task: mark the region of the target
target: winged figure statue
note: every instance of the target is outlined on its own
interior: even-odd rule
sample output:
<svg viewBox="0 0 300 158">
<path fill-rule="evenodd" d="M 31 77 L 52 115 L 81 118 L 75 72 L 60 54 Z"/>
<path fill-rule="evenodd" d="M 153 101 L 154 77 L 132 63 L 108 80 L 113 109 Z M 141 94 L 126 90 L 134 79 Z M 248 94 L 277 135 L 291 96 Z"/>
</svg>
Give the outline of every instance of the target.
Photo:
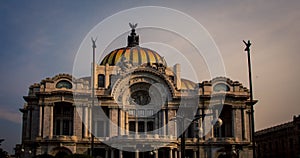
<svg viewBox="0 0 300 158">
<path fill-rule="evenodd" d="M 129 25 L 131 29 L 135 29 L 136 28 L 138 24 L 136 22 L 135 24 L 129 23 Z"/>
</svg>

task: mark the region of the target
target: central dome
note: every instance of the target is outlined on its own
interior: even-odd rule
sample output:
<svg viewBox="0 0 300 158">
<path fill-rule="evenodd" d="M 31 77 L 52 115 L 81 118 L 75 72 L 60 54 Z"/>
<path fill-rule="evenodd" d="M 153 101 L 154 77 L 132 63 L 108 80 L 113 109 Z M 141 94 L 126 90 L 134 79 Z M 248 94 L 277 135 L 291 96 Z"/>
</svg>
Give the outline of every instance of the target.
<svg viewBox="0 0 300 158">
<path fill-rule="evenodd" d="M 141 47 L 139 45 L 139 36 L 135 34 L 135 29 L 136 25 L 134 25 L 130 24 L 131 29 L 132 27 L 131 33 L 128 37 L 128 46 L 114 50 L 104 57 L 105 58 L 101 61 L 100 65 L 104 65 L 108 64 L 111 66 L 117 65 L 118 63 L 122 61 L 122 58 L 129 62 L 133 65 L 140 65 L 147 64 L 151 65 L 156 64 L 161 64 L 167 67 L 166 62 L 162 56 L 161 56 L 156 52 L 150 49 Z"/>
<path fill-rule="evenodd" d="M 125 57 L 127 61 L 128 61 L 134 65 L 138 65 L 149 64 L 151 65 L 156 63 L 166 65 L 164 58 L 154 51 L 150 49 L 137 46 L 133 46 L 135 47 L 126 47 L 117 49 L 111 52 L 107 55 L 104 58 L 101 62 L 100 65 L 104 65 L 108 64 L 111 66 L 117 65 L 117 63 L 121 61 L 122 57 Z"/>
</svg>

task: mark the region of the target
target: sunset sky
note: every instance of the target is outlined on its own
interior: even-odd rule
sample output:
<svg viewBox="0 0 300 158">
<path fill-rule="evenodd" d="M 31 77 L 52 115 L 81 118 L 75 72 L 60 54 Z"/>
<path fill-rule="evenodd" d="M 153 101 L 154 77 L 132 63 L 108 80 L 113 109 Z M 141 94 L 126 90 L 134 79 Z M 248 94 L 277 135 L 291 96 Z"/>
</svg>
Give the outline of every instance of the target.
<svg viewBox="0 0 300 158">
<path fill-rule="evenodd" d="M 244 86 L 248 87 L 247 60 L 242 41 L 250 39 L 252 43 L 252 61 L 254 98 L 260 101 L 255 106 L 255 124 L 257 130 L 272 126 L 292 120 L 293 115 L 300 115 L 300 106 L 298 102 L 300 85 L 300 53 L 298 48 L 300 41 L 300 0 L 218 0 L 202 1 L 192 0 L 188 1 L 162 0 L 136 0 L 110 1 L 83 1 L 69 0 L 61 1 L 57 0 L 49 1 L 30 0 L 28 1 L 0 1 L 0 72 L 1 76 L 0 89 L 0 137 L 6 140 L 1 144 L 8 152 L 12 153 L 14 145 L 21 142 L 21 114 L 18 109 L 22 107 L 24 103 L 23 96 L 27 95 L 29 86 L 47 77 L 52 77 L 59 73 L 72 73 L 73 63 L 81 42 L 93 27 L 106 18 L 122 10 L 140 6 L 161 6 L 175 9 L 185 13 L 196 19 L 208 31 L 218 47 L 223 59 L 227 77 L 241 82 Z M 202 80 L 209 80 L 204 76 Z M 98 34 L 99 39 L 104 38 Z M 129 29 L 128 24 L 124 27 Z"/>
</svg>

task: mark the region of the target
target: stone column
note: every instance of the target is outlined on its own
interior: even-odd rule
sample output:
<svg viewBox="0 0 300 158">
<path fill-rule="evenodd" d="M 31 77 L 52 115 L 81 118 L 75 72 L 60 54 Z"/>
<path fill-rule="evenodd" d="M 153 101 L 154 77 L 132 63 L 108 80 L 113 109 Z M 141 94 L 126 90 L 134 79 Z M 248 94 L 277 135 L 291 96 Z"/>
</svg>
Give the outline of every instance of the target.
<svg viewBox="0 0 300 158">
<path fill-rule="evenodd" d="M 108 149 L 106 147 L 105 152 L 105 158 L 108 158 Z"/>
<path fill-rule="evenodd" d="M 119 126 L 120 130 L 120 135 L 124 135 L 125 133 L 125 115 L 123 110 L 121 108 L 120 111 L 120 119 L 121 117 L 120 124 L 120 128 Z"/>
<path fill-rule="evenodd" d="M 135 119 L 135 132 L 138 133 L 138 119 Z"/>
<path fill-rule="evenodd" d="M 158 153 L 159 155 L 158 150 L 155 150 L 154 154 L 155 152 L 155 158 L 158 158 Z"/>
<path fill-rule="evenodd" d="M 162 122 L 163 132 L 162 133 L 165 137 L 166 133 L 166 125 L 165 127 L 166 123 L 166 118 L 165 109 L 163 109 L 162 112 Z"/>
<path fill-rule="evenodd" d="M 248 123 L 249 121 L 248 126 L 248 137 L 251 141 L 252 139 L 252 131 L 251 133 L 252 129 L 252 124 L 251 115 L 251 111 L 248 111 L 247 114 L 248 118 L 247 116 Z"/>
<path fill-rule="evenodd" d="M 202 125 L 201 125 L 203 133 L 202 137 L 203 135 L 202 139 L 204 140 L 207 139 L 205 135 L 205 134 L 208 135 L 209 138 L 209 133 L 206 134 L 206 130 L 207 132 L 206 127 L 206 121 L 208 117 L 209 116 L 203 117 L 202 118 L 201 122 L 202 120 Z M 203 116 L 205 115 L 205 109 L 204 106 L 201 110 L 202 117 Z"/>
<path fill-rule="evenodd" d="M 89 117 L 88 122 L 88 128 L 89 128 L 91 132 L 89 133 L 89 137 L 91 137 L 93 131 L 92 130 L 92 125 L 93 121 L 92 116 L 92 108 L 90 105 L 88 108 L 88 119 Z"/>
<path fill-rule="evenodd" d="M 43 119 L 42 121 L 43 116 L 42 105 L 40 105 L 39 108 L 39 123 L 38 136 L 41 137 L 42 135 L 42 125 Z"/>
<path fill-rule="evenodd" d="M 177 158 L 178 152 L 176 149 L 174 152 L 174 158 Z"/>
<path fill-rule="evenodd" d="M 202 137 L 202 133 L 203 133 L 202 120 L 201 118 L 198 120 L 198 127 L 195 127 L 199 129 L 196 129 L 198 132 L 196 135 L 198 135 L 200 141 L 203 137 Z M 202 129 L 202 131 L 201 130 Z M 201 132 L 202 132 L 202 133 Z"/>
<path fill-rule="evenodd" d="M 172 109 L 168 109 L 170 110 L 167 110 L 166 115 L 167 133 L 166 131 L 167 135 L 177 136 L 176 135 L 176 131 L 177 129 L 175 125 L 176 124 L 176 120 L 170 121 L 169 120 L 175 117 L 176 113 L 176 111 Z"/>
<path fill-rule="evenodd" d="M 181 158 L 181 148 L 178 152 L 178 157 Z"/>
<path fill-rule="evenodd" d="M 81 113 L 82 115 L 83 107 L 81 106 L 75 106 L 74 104 L 73 109 L 74 109 L 73 112 L 74 113 L 73 120 L 73 135 L 76 136 L 78 137 L 76 138 L 82 138 L 82 127 L 83 129 L 82 124 L 82 119 L 80 117 Z"/>
<path fill-rule="evenodd" d="M 158 116 L 159 116 L 157 112 L 155 115 L 156 115 L 154 122 L 154 127 L 155 125 L 154 130 L 157 132 L 153 134 L 159 134 L 157 133 L 158 131 L 159 127 L 159 123 L 158 119 L 159 121 Z"/>
<path fill-rule="evenodd" d="M 53 136 L 53 105 L 50 105 L 50 117 L 49 121 L 50 119 L 49 126 L 50 124 L 49 129 L 49 138 L 52 138 Z"/>
<path fill-rule="evenodd" d="M 119 108 L 118 108 L 118 114 L 117 112 L 118 120 L 118 124 L 117 122 L 118 129 L 117 127 L 118 131 L 118 136 L 121 135 L 121 124 L 122 126 L 121 119 L 122 121 L 121 115 L 122 117 L 121 113 L 121 109 Z"/>
<path fill-rule="evenodd" d="M 193 158 L 197 158 L 197 150 L 193 150 Z"/>
<path fill-rule="evenodd" d="M 114 158 L 114 149 L 111 149 L 111 157 L 109 158 Z"/>
<path fill-rule="evenodd" d="M 136 148 L 135 154 L 135 158 L 139 158 L 139 152 Z"/>
<path fill-rule="evenodd" d="M 175 137 L 178 137 L 178 127 L 177 129 L 178 125 L 177 127 L 177 121 L 174 121 L 174 133 Z M 178 115 L 177 114 L 175 109 L 174 112 L 174 116 Z M 176 153 L 175 155 L 177 155 Z"/>
<path fill-rule="evenodd" d="M 43 127 L 42 132 L 43 138 L 48 137 L 46 136 L 50 136 L 49 135 L 50 121 L 49 123 L 50 119 L 50 109 L 49 105 L 46 106 L 45 104 L 44 109 L 44 119 L 42 120 L 43 122 Z M 25 129 L 26 131 L 27 133 L 27 129 Z M 28 126 L 28 124 L 25 125 Z"/>
<path fill-rule="evenodd" d="M 236 127 L 235 128 L 236 124 L 236 109 L 232 109 L 232 137 L 236 137 L 236 135 L 235 131 Z"/>
<path fill-rule="evenodd" d="M 170 148 L 169 153 L 169 158 L 173 158 L 173 152 L 172 148 Z"/>
<path fill-rule="evenodd" d="M 83 115 L 82 113 L 84 128 L 83 126 L 84 130 L 83 137 L 86 138 L 88 137 L 88 126 L 89 128 L 88 121 L 88 108 L 85 106 L 84 105 L 82 112 L 83 110 Z"/>
<path fill-rule="evenodd" d="M 245 128 L 245 119 L 244 110 L 245 109 L 241 108 L 241 120 L 242 126 L 241 124 L 242 128 L 241 126 L 242 130 L 242 139 L 245 140 L 246 139 Z"/>
<path fill-rule="evenodd" d="M 117 129 L 118 125 L 118 109 L 115 108 L 111 108 L 110 111 L 110 121 L 111 119 L 110 128 L 110 133 L 109 131 L 110 136 L 117 136 L 118 134 L 118 127 Z"/>
<path fill-rule="evenodd" d="M 157 114 L 157 123 L 158 127 L 157 125 L 158 133 L 160 135 L 162 134 L 162 130 L 161 127 L 162 127 L 161 124 L 162 124 L 161 121 L 162 123 L 161 112 L 163 110 L 160 110 Z"/>
<path fill-rule="evenodd" d="M 119 150 L 119 158 L 123 158 L 123 154 L 122 150 Z"/>
<path fill-rule="evenodd" d="M 127 136 L 129 133 L 129 123 L 128 116 L 128 112 L 125 112 L 125 131 Z"/>
</svg>

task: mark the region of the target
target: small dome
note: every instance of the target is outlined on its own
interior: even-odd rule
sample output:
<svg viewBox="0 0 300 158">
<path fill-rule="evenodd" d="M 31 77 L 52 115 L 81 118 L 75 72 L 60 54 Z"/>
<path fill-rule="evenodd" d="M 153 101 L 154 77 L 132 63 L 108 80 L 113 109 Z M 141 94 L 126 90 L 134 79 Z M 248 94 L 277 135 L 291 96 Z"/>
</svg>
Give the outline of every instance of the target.
<svg viewBox="0 0 300 158">
<path fill-rule="evenodd" d="M 194 90 L 196 88 L 197 84 L 189 80 L 185 79 L 181 79 L 181 89 L 184 90 Z"/>
<path fill-rule="evenodd" d="M 133 65 L 140 65 L 147 64 L 151 65 L 156 64 L 161 64 L 165 66 L 167 66 L 166 62 L 163 57 L 162 57 L 156 52 L 150 49 L 141 47 L 139 45 L 139 37 L 135 32 L 135 28 L 138 24 L 130 24 L 131 29 L 132 29 L 130 34 L 128 37 L 128 46 L 114 50 L 104 57 L 105 58 L 101 61 L 100 65 L 104 65 L 108 64 L 111 66 L 117 65 L 118 62 L 120 62 L 125 59 L 127 61 Z"/>
</svg>

